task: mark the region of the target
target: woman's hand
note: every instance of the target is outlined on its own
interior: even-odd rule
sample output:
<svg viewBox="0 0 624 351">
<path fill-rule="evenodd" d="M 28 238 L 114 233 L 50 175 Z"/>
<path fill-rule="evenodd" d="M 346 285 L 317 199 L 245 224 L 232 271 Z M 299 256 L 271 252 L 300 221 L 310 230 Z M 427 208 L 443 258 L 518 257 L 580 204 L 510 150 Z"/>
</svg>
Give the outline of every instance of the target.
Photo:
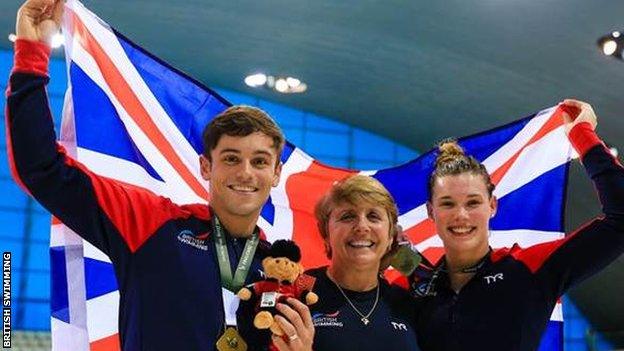
<svg viewBox="0 0 624 351">
<path fill-rule="evenodd" d="M 568 135 L 571 129 L 575 126 L 580 123 L 586 122 L 590 124 L 593 130 L 595 129 L 597 124 L 597 117 L 591 105 L 585 102 L 577 100 L 571 99 L 565 99 L 560 105 L 563 109 L 564 124 L 566 135 Z M 572 117 L 578 112 L 578 116 L 575 118 Z"/>
<path fill-rule="evenodd" d="M 273 344 L 281 351 L 311 351 L 314 338 L 315 331 L 310 311 L 306 305 L 294 298 L 287 298 L 288 305 L 279 302 L 275 308 L 284 316 L 278 315 L 275 318 L 284 332 L 283 336 L 279 336 L 273 335 Z"/>
</svg>

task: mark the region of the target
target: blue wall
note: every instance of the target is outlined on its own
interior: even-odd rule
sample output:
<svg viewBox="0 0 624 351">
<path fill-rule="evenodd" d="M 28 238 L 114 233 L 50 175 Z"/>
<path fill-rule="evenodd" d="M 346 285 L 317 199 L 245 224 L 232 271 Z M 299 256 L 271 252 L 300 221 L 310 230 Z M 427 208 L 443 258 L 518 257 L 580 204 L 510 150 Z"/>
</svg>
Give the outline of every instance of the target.
<svg viewBox="0 0 624 351">
<path fill-rule="evenodd" d="M 599 333 L 595 331 L 581 312 L 576 306 L 572 300 L 566 297 L 564 300 L 564 349 L 567 351 L 589 351 L 614 350 L 613 346 Z"/>
</svg>

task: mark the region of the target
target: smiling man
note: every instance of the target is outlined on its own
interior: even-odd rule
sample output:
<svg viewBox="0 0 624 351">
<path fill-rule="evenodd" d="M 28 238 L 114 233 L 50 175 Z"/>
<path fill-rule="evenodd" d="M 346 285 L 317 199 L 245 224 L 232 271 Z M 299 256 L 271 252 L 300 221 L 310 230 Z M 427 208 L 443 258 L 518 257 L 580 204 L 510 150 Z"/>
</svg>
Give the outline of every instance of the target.
<svg viewBox="0 0 624 351">
<path fill-rule="evenodd" d="M 210 207 L 205 204 L 179 206 L 148 191 L 99 176 L 68 156 L 56 143 L 53 125 L 47 101 L 46 89 L 51 36 L 58 31 L 63 9 L 63 1 L 45 0 L 27 0 L 18 12 L 15 51 L 15 64 L 10 78 L 7 105 L 8 146 L 13 173 L 17 181 L 50 212 L 77 233 L 109 256 L 114 266 L 120 293 L 119 331 L 122 350 L 169 350 L 173 342 L 179 350 L 207 350 L 222 349 L 223 341 L 246 338 L 250 349 L 257 349 L 260 344 L 256 335 L 245 329 L 226 328 L 241 319 L 235 313 L 237 304 L 233 297 L 240 287 L 260 279 L 261 267 L 260 262 L 268 245 L 256 224 L 261 210 L 269 195 L 270 189 L 278 184 L 281 168 L 279 157 L 284 144 L 284 137 L 274 121 L 264 112 L 253 107 L 237 106 L 229 108 L 214 119 L 204 130 L 205 149 L 199 160 L 202 177 L 209 182 Z M 294 307 L 305 311 L 306 306 L 299 304 Z"/>
</svg>

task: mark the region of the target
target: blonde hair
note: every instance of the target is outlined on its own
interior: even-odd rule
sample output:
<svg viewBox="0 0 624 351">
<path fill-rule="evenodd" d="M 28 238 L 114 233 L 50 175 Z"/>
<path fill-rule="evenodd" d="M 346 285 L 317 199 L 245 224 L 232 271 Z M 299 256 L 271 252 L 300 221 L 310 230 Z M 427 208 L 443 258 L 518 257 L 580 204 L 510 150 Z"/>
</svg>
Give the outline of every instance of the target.
<svg viewBox="0 0 624 351">
<path fill-rule="evenodd" d="M 438 155 L 435 162 L 435 167 L 429 179 L 428 187 L 429 193 L 429 201 L 431 201 L 433 194 L 433 188 L 436 179 L 450 175 L 457 175 L 465 173 L 469 173 L 481 176 L 485 183 L 489 196 L 491 197 L 495 187 L 485 166 L 473 157 L 466 154 L 456 140 L 448 139 L 438 143 Z"/>
<path fill-rule="evenodd" d="M 332 187 L 317 203 L 315 207 L 315 216 L 317 220 L 317 225 L 322 238 L 327 242 L 329 235 L 328 228 L 329 218 L 333 209 L 339 204 L 343 203 L 347 203 L 355 205 L 363 202 L 378 205 L 385 209 L 390 222 L 389 235 L 395 237 L 397 233 L 398 211 L 396 204 L 392 196 L 386 188 L 377 180 L 371 177 L 360 175 L 353 175 L 335 183 Z M 331 251 L 328 246 L 327 251 L 328 258 L 331 258 Z"/>
</svg>

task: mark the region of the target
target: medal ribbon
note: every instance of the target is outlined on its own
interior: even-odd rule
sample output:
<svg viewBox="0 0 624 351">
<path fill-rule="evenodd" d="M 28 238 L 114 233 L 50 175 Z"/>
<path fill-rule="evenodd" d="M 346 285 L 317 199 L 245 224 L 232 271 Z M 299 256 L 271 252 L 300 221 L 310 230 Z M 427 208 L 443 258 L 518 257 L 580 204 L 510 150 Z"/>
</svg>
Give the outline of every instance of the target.
<svg viewBox="0 0 624 351">
<path fill-rule="evenodd" d="M 214 215 L 213 223 L 215 238 L 215 244 L 220 272 L 222 286 L 235 294 L 242 288 L 250 268 L 259 240 L 259 231 L 257 226 L 251 237 L 246 240 L 242 254 L 233 277 L 232 274 L 225 236 L 225 232 L 218 218 Z"/>
</svg>

